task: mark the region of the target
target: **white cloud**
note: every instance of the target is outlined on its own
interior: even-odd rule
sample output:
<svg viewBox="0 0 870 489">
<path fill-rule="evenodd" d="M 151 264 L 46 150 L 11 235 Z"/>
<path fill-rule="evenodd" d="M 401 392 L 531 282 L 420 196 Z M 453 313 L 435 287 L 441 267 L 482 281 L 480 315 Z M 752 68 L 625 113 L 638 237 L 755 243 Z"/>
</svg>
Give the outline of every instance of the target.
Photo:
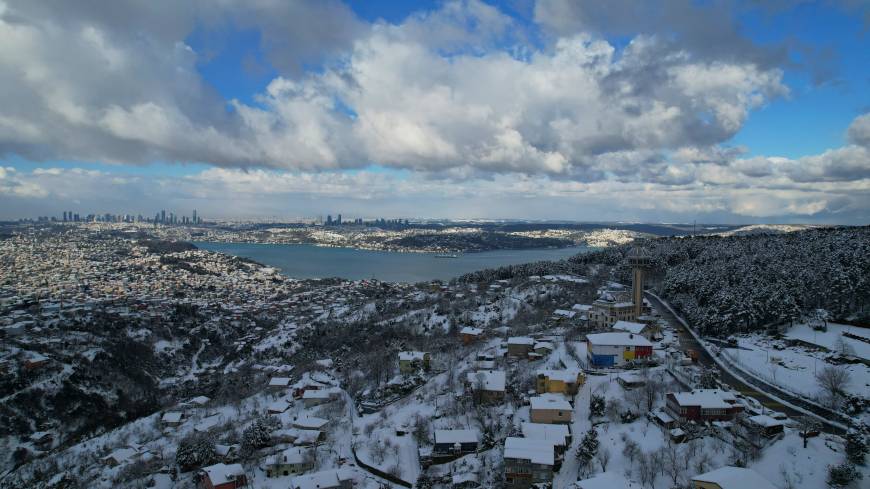
<svg viewBox="0 0 870 489">
<path fill-rule="evenodd" d="M 848 130 L 850 145 L 802 158 L 740 157 L 747 149 L 724 146 L 744 125 L 750 112 L 775 98 L 789 95 L 780 69 L 759 49 L 741 56 L 739 36 L 725 29 L 717 37 L 736 41 L 725 51 L 659 36 L 643 17 L 624 19 L 618 3 L 601 11 L 555 0 L 538 2 L 535 16 L 554 36 L 541 45 L 525 42 L 522 26 L 496 8 L 478 1 L 447 2 L 434 11 L 414 14 L 400 24 L 364 24 L 339 2 L 226 1 L 215 4 L 182 2 L 119 4 L 116 9 L 75 8 L 63 3 L 53 10 L 37 2 L 8 2 L 0 13 L 0 156 L 17 155 L 32 161 L 59 159 L 141 165 L 157 161 L 206 163 L 216 167 L 182 181 L 70 170 L 0 173 L 0 197 L 34 203 L 34 199 L 94 202 L 114 188 L 117 205 L 134 198 L 154 206 L 163 201 L 224 203 L 230 197 L 251 214 L 281 208 L 282 197 L 313 207 L 302 199 L 364 200 L 376 209 L 423 200 L 436 212 L 491 213 L 480 201 L 485 198 L 519 214 L 552 211 L 560 204 L 588 209 L 580 218 L 693 215 L 766 217 L 786 215 L 813 216 L 866 212 L 870 163 L 870 114 L 856 118 Z M 224 100 L 199 76 L 196 64 L 209 54 L 195 52 L 184 42 L 195 28 L 221 29 L 227 26 L 260 30 L 266 55 L 280 73 L 252 103 Z M 628 45 L 619 49 L 598 36 L 602 18 L 638 27 Z M 373 164 L 403 170 L 402 177 L 360 170 Z M 317 57 L 317 70 L 302 71 L 299 64 Z M 691 27 L 687 18 L 667 18 L 680 29 Z"/>
</svg>

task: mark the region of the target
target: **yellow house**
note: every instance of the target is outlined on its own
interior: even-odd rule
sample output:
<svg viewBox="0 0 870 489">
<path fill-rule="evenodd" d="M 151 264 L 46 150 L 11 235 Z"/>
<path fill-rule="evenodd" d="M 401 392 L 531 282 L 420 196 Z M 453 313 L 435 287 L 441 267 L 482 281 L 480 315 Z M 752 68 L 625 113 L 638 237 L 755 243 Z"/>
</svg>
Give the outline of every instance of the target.
<svg viewBox="0 0 870 489">
<path fill-rule="evenodd" d="M 581 371 L 574 369 L 566 370 L 541 370 L 537 371 L 536 386 L 537 393 L 557 393 L 571 395 L 576 395 L 579 389 L 585 383 L 585 376 Z"/>
</svg>

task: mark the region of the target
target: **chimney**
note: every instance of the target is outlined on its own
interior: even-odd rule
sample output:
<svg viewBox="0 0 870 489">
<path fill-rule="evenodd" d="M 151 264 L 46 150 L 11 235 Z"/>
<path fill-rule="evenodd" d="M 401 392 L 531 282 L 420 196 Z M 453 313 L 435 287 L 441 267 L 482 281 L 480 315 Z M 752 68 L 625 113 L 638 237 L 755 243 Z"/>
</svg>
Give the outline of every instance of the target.
<svg viewBox="0 0 870 489">
<path fill-rule="evenodd" d="M 633 339 L 633 333 L 630 333 L 629 338 L 632 339 Z"/>
</svg>

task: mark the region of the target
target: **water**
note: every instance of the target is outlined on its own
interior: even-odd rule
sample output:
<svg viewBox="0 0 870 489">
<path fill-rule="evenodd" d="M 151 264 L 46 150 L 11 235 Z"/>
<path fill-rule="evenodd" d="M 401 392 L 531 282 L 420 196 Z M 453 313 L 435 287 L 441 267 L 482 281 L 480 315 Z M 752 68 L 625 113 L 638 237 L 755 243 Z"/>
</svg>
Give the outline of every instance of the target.
<svg viewBox="0 0 870 489">
<path fill-rule="evenodd" d="M 469 272 L 508 265 L 545 260 L 560 260 L 588 250 L 587 246 L 554 249 L 506 250 L 461 254 L 456 258 L 437 258 L 432 253 L 407 253 L 324 247 L 300 244 L 268 244 L 196 242 L 198 248 L 252 259 L 260 263 L 280 269 L 287 276 L 300 279 L 338 277 L 353 280 L 373 278 L 384 281 L 412 283 L 437 279 L 448 280 Z"/>
</svg>

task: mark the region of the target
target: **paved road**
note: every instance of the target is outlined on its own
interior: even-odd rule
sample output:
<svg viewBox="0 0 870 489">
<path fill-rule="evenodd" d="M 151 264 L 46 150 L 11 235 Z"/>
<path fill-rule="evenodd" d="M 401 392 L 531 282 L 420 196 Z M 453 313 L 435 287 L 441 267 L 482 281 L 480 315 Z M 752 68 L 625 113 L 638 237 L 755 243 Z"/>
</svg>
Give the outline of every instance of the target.
<svg viewBox="0 0 870 489">
<path fill-rule="evenodd" d="M 646 293 L 647 298 L 665 320 L 676 328 L 681 347 L 684 351 L 691 350 L 698 351 L 698 362 L 704 366 L 715 367 L 719 371 L 721 381 L 727 384 L 733 389 L 744 395 L 756 399 L 766 408 L 784 413 L 793 418 L 806 415 L 804 413 L 782 404 L 755 386 L 733 376 L 725 370 L 721 369 L 703 346 L 699 344 L 692 334 L 688 332 L 681 322 L 655 297 Z M 830 415 L 825 412 L 820 412 L 818 408 L 805 402 L 800 399 L 781 392 L 775 392 L 776 396 L 792 404 L 803 408 L 815 413 L 824 418 Z M 819 420 L 823 425 L 824 430 L 828 432 L 842 435 L 845 431 L 838 426 Z"/>
</svg>

